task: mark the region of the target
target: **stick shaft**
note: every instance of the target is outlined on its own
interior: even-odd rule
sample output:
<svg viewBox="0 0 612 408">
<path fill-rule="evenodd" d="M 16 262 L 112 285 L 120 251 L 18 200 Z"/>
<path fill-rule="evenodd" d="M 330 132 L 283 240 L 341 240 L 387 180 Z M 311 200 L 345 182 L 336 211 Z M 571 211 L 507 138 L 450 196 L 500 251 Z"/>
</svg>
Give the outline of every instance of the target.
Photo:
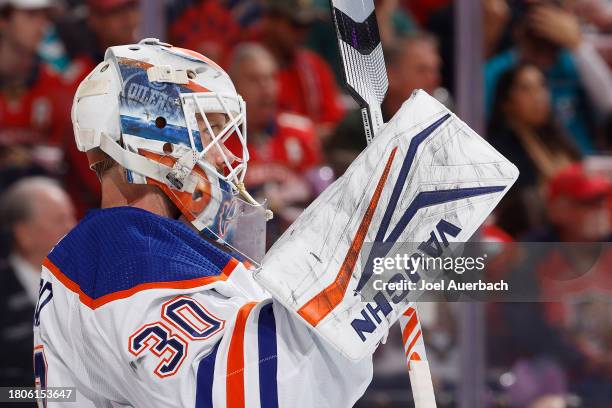
<svg viewBox="0 0 612 408">
<path fill-rule="evenodd" d="M 335 24 L 345 83 L 349 91 L 361 107 L 362 117 L 367 143 L 370 144 L 384 124 L 381 106 L 388 88 L 388 80 L 373 0 L 330 0 L 333 20 Z M 402 331 L 406 356 L 416 408 L 431 408 L 436 407 L 432 381 L 426 357 L 421 327 L 415 306 L 408 308 L 399 319 Z"/>
<path fill-rule="evenodd" d="M 435 395 L 428 362 L 426 356 L 425 346 L 421 326 L 417 312 L 416 306 L 412 305 L 406 309 L 399 319 L 401 329 L 406 361 L 407 362 L 415 405 L 416 408 L 428 408 L 436 406 L 435 399 Z"/>
</svg>

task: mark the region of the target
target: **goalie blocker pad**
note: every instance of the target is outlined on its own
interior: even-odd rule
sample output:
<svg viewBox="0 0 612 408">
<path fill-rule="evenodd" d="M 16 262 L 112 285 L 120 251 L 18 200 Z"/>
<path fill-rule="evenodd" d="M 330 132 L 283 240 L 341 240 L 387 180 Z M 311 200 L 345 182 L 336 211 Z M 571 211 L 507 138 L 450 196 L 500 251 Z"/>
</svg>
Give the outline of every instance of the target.
<svg viewBox="0 0 612 408">
<path fill-rule="evenodd" d="M 366 259 L 360 259 L 364 242 L 402 243 L 427 241 L 442 220 L 457 227 L 446 239 L 451 242 L 465 242 L 473 235 L 518 177 L 517 168 L 440 103 L 423 91 L 416 91 L 373 141 L 352 164 L 346 173 L 321 194 L 290 227 L 266 254 L 256 279 L 277 300 L 350 359 L 358 360 L 374 352 L 375 348 L 408 305 L 405 301 L 395 304 L 384 291 L 379 302 L 363 302 L 359 292 L 371 278 L 371 267 L 363 269 Z"/>
</svg>

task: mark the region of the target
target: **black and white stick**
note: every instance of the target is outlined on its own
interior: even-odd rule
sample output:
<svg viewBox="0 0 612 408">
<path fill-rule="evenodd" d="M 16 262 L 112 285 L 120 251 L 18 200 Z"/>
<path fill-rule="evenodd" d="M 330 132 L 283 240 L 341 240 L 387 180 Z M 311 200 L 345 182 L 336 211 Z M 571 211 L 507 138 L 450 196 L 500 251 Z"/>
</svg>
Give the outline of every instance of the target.
<svg viewBox="0 0 612 408">
<path fill-rule="evenodd" d="M 388 79 L 373 0 L 330 0 L 333 19 L 336 29 L 345 83 L 349 91 L 360 106 L 368 145 L 384 124 L 381 107 L 388 88 Z M 416 408 L 435 408 L 436 404 L 431 376 L 425 353 L 425 348 L 420 324 L 415 307 L 409 307 L 399 318 L 414 400 Z"/>
</svg>

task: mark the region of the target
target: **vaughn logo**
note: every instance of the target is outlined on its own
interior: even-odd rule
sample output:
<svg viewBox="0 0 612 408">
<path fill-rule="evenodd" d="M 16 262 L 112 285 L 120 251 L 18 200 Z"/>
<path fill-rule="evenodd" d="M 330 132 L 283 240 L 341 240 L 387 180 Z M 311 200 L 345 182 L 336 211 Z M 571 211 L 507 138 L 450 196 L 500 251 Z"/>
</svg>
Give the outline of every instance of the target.
<svg viewBox="0 0 612 408">
<path fill-rule="evenodd" d="M 500 186 L 461 188 L 443 190 L 423 191 L 419 192 L 390 231 L 391 222 L 401 195 L 405 187 L 419 147 L 425 140 L 449 118 L 451 114 L 446 114 L 416 135 L 412 139 L 393 188 L 389 203 L 383 214 L 382 220 L 374 241 L 383 250 L 371 251 L 363 269 L 362 275 L 355 290 L 360 293 L 373 276 L 373 257 L 384 257 L 398 240 L 421 209 L 478 196 L 502 192 L 506 186 Z M 376 328 L 393 309 L 391 304 L 398 304 L 408 295 L 409 291 L 405 291 L 401 293 L 379 291 L 372 296 L 373 300 L 362 309 L 360 317 L 353 320 L 351 325 L 361 340 L 365 342 L 368 334 L 373 333 Z M 461 231 L 460 227 L 444 219 L 440 219 L 427 238 L 418 246 L 418 251 L 430 257 L 440 257 L 444 249 L 449 246 L 449 237 L 456 238 Z M 417 282 L 421 279 L 418 273 L 398 273 L 390 278 L 388 282 L 399 282 L 405 280 L 406 276 L 413 282 Z M 367 210 L 364 219 L 373 216 Z M 393 153 L 389 161 L 393 161 Z"/>
<path fill-rule="evenodd" d="M 374 294 L 373 299 L 375 305 L 371 304 L 367 304 L 361 311 L 361 318 L 357 318 L 352 321 L 351 325 L 361 340 L 365 342 L 367 334 L 371 334 L 382 321 L 393 309 L 391 304 L 397 304 L 403 301 L 410 292 L 407 288 L 400 292 L 394 289 L 388 289 L 384 291 L 379 291 Z M 441 256 L 446 248 L 450 245 L 448 237 L 457 237 L 461 230 L 461 228 L 443 219 L 441 219 L 437 224 L 435 229 L 431 232 L 428 239 L 420 243 L 418 247 L 418 251 L 410 257 L 420 257 L 424 255 L 436 258 Z M 415 283 L 421 280 L 418 271 L 408 268 L 401 273 L 397 273 L 388 279 L 388 283 L 398 283 L 407 279 Z M 374 259 L 373 252 L 377 255 L 381 255 L 380 251 L 387 253 L 391 246 L 383 245 L 382 249 L 378 251 L 374 247 L 368 261 L 360 282 L 361 288 L 368 282 L 364 278 L 369 279 L 372 275 L 372 265 L 370 259 Z M 371 272 L 366 275 L 366 270 Z"/>
<path fill-rule="evenodd" d="M 394 244 L 401 239 L 414 241 L 417 237 L 406 237 L 404 233 L 417 215 L 419 210 L 473 197 L 502 192 L 506 186 L 495 186 L 448 189 L 444 190 L 420 191 L 405 209 L 391 222 L 402 194 L 405 188 L 420 145 L 450 118 L 451 114 L 445 114 L 412 138 L 392 188 L 390 198 L 385 197 L 386 206 L 379 226 L 373 241 L 377 250 L 370 253 L 355 291 L 360 293 L 373 275 L 373 256 L 385 257 Z M 353 236 L 335 280 L 302 305 L 296 312 L 307 322 L 315 327 L 332 312 L 344 299 L 360 253 L 369 231 L 371 222 L 378 211 L 378 205 L 387 186 L 398 151 L 398 147 L 394 147 L 391 151 L 358 227 Z M 384 293 L 380 291 L 372 296 L 357 318 L 351 324 L 359 338 L 365 342 L 369 333 L 373 333 L 381 322 L 393 309 L 391 305 L 399 303 L 408 293 Z M 461 231 L 460 227 L 440 218 L 431 227 L 432 231 L 421 243 L 418 250 L 424 254 L 436 253 L 449 245 L 449 237 L 457 237 Z M 405 280 L 404 274 L 398 274 L 390 279 Z M 409 274 L 408 278 L 412 280 L 421 278 L 416 274 Z"/>
</svg>

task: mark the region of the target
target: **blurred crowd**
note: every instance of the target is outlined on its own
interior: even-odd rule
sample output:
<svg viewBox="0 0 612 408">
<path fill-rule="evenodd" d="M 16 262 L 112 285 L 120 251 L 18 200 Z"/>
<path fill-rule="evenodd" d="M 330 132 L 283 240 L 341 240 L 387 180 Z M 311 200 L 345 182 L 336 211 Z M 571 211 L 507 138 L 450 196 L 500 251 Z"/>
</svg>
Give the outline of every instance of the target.
<svg viewBox="0 0 612 408">
<path fill-rule="evenodd" d="M 612 236 L 610 188 L 612 139 L 612 3 L 607 0 L 480 0 L 482 15 L 483 84 L 487 140 L 521 170 L 520 178 L 481 232 L 481 239 L 497 242 L 530 241 L 564 242 L 609 241 Z M 31 385 L 31 319 L 38 294 L 38 271 L 43 257 L 86 211 L 99 205 L 98 180 L 75 146 L 70 119 L 71 99 L 80 81 L 102 60 L 106 47 L 136 42 L 145 35 L 141 0 L 0 0 L 0 285 L 2 313 L 0 385 Z M 246 184 L 256 198 L 265 198 L 277 217 L 268 227 L 269 246 L 319 193 L 342 174 L 366 145 L 359 109 L 344 89 L 328 0 L 166 0 L 166 42 L 206 54 L 227 70 L 247 104 L 250 161 Z M 522 308 L 513 306 L 489 311 L 487 378 L 491 394 L 490 406 L 546 408 L 561 406 L 611 407 L 612 399 L 612 306 L 594 308 L 599 337 L 585 346 L 573 319 L 550 319 L 541 303 Z M 455 65 L 462 52 L 455 47 L 455 2 L 448 0 L 375 0 L 389 78 L 389 91 L 381 109 L 386 120 L 391 118 L 415 89 L 424 89 L 452 110 L 455 91 Z M 455 406 L 458 379 L 456 305 L 426 305 L 423 322 L 440 406 Z M 376 355 L 376 379 L 361 404 L 365 406 L 405 406 L 410 397 L 399 333 Z M 512 332 L 533 333 L 529 336 L 510 336 Z M 528 386 L 512 379 L 528 378 Z"/>
</svg>

